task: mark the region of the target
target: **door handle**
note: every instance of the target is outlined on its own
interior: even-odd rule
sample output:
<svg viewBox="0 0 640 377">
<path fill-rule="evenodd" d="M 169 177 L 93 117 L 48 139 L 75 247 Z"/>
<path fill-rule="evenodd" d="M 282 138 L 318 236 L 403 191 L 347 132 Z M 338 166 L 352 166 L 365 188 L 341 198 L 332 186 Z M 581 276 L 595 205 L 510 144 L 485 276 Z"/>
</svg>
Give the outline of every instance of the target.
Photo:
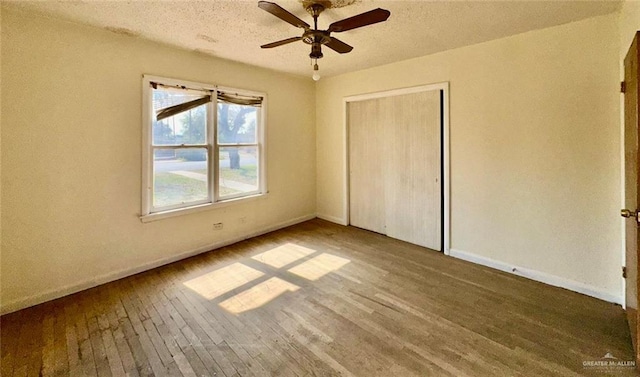
<svg viewBox="0 0 640 377">
<path fill-rule="evenodd" d="M 621 216 L 627 218 L 633 217 L 637 219 L 638 219 L 638 210 L 633 211 L 628 209 L 622 209 L 621 212 Z"/>
</svg>

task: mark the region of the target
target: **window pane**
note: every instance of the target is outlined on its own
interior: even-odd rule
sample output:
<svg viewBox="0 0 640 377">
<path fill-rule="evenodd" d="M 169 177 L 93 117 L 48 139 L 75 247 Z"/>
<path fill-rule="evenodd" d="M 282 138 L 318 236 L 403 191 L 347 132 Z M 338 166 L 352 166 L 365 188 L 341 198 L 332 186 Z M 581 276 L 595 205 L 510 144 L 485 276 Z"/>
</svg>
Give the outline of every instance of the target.
<svg viewBox="0 0 640 377">
<path fill-rule="evenodd" d="M 258 107 L 224 103 L 218 103 L 218 143 L 256 143 L 256 135 Z"/>
<path fill-rule="evenodd" d="M 219 196 L 222 198 L 228 196 L 235 196 L 244 193 L 258 191 L 258 158 L 257 147 L 225 147 L 220 149 L 219 156 Z"/>
<path fill-rule="evenodd" d="M 163 149 L 154 151 L 154 168 L 153 206 L 157 208 L 200 201 L 208 199 L 208 188 L 207 150 L 203 148 L 186 148 L 184 149 Z"/>
<path fill-rule="evenodd" d="M 204 144 L 206 140 L 207 105 L 205 104 L 161 120 L 153 120 L 153 145 L 159 145 L 202 144 Z M 158 110 L 184 103 L 203 97 L 204 93 L 189 91 L 181 91 L 177 89 L 153 89 L 153 111 L 155 115 Z"/>
</svg>

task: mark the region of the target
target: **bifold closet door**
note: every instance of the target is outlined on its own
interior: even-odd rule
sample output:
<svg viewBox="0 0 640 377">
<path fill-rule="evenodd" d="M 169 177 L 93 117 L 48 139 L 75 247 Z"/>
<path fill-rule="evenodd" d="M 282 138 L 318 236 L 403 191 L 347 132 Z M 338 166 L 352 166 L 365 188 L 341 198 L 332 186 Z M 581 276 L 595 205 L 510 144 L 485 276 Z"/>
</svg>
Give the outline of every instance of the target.
<svg viewBox="0 0 640 377">
<path fill-rule="evenodd" d="M 349 213 L 351 225 L 376 232 L 385 234 L 385 184 L 382 172 L 384 163 L 383 154 L 384 145 L 382 136 L 384 131 L 380 117 L 381 110 L 380 99 L 369 100 L 349 103 L 348 108 L 349 136 L 350 184 L 350 206 Z"/>
<path fill-rule="evenodd" d="M 350 191 L 350 223 L 355 226 L 385 234 L 391 237 L 437 250 L 441 250 L 441 197 L 440 94 L 438 90 L 421 92 L 349 103 Z"/>
<path fill-rule="evenodd" d="M 382 106 L 382 118 L 387 127 L 384 127 L 383 137 L 386 142 L 384 164 L 386 234 L 391 237 L 437 250 L 441 250 L 441 202 L 440 177 L 441 173 L 440 132 L 440 95 L 437 90 L 384 98 Z"/>
</svg>

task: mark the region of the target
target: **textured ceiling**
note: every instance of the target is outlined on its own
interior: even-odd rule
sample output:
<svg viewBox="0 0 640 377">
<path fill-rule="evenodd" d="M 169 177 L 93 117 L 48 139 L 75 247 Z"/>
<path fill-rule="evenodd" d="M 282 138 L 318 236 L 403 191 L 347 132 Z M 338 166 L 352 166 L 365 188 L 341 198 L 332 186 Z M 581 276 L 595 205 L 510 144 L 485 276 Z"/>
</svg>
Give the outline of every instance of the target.
<svg viewBox="0 0 640 377">
<path fill-rule="evenodd" d="M 330 23 L 379 7 L 391 11 L 391 17 L 385 22 L 333 35 L 355 47 L 351 53 L 340 55 L 325 47 L 323 50 L 325 57 L 319 61 L 320 71 L 324 76 L 333 75 L 398 61 L 533 30 L 557 25 L 617 11 L 621 4 L 617 1 L 413 1 L 335 0 L 336 6 L 323 12 L 319 19 L 319 29 L 326 29 Z M 312 72 L 309 58 L 310 46 L 300 42 L 266 50 L 260 49 L 260 45 L 303 34 L 301 30 L 258 8 L 257 1 L 217 1 L 21 1 L 9 2 L 9 6 L 66 20 L 91 25 L 137 38 L 143 38 L 227 59 L 290 73 L 310 76 Z M 301 2 L 272 0 L 310 24 L 312 19 L 303 8 Z"/>
</svg>

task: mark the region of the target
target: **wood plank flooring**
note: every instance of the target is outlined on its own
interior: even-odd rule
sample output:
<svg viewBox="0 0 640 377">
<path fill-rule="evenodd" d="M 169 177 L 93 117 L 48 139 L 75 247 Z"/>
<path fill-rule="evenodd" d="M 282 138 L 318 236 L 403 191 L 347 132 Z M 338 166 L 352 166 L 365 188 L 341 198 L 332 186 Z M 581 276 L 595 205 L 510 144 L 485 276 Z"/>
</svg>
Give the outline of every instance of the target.
<svg viewBox="0 0 640 377">
<path fill-rule="evenodd" d="M 584 362 L 601 361 L 607 352 L 621 361 L 632 359 L 631 342 L 621 307 L 571 292 L 451 258 L 433 251 L 354 228 L 339 226 L 317 219 L 1 317 L 1 354 L 0 375 L 5 376 L 310 376 L 540 376 L 635 375 L 634 370 L 585 368 Z"/>
</svg>

